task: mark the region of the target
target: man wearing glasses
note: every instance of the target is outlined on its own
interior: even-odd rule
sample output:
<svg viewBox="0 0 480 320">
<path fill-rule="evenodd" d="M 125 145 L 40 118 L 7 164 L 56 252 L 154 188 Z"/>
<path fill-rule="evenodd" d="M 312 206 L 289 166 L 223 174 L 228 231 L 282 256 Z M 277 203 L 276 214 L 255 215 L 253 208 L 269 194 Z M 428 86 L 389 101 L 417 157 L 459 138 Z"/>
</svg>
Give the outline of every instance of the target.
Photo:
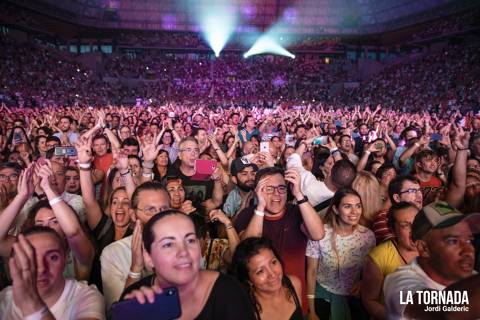
<svg viewBox="0 0 480 320">
<path fill-rule="evenodd" d="M 269 167 L 258 171 L 255 180 L 255 193 L 258 201 L 256 206 L 249 207 L 240 212 L 235 222 L 235 227 L 241 238 L 256 237 L 263 236 L 271 240 L 285 263 L 285 274 L 292 274 L 298 276 L 302 281 L 304 306 L 306 306 L 305 285 L 305 254 L 308 240 L 321 240 L 324 236 L 324 226 L 321 219 L 309 202 L 307 197 L 302 194 L 300 187 L 300 175 L 296 169 L 292 169 L 285 171 L 277 167 Z M 287 204 L 287 194 L 289 187 L 297 204 Z"/>
<path fill-rule="evenodd" d="M 391 207 L 399 203 L 404 202 L 412 204 L 417 210 L 417 211 L 421 209 L 423 205 L 423 198 L 419 180 L 415 177 L 410 175 L 400 175 L 393 179 L 388 186 L 388 195 L 390 201 L 385 203 L 385 208 L 379 211 L 376 215 L 372 225 L 372 230 L 374 233 L 378 244 L 379 244 L 395 237 L 392 229 L 388 227 L 389 223 L 388 212 Z"/>
<path fill-rule="evenodd" d="M 131 197 L 130 215 L 135 224 L 133 235 L 114 242 L 104 248 L 101 254 L 101 268 L 103 291 L 108 309 L 112 303 L 118 300 L 125 288 L 139 280 L 148 273 L 144 268 L 142 246 L 142 235 L 143 225 L 147 223 L 156 213 L 170 208 L 170 198 L 168 193 L 160 182 L 149 181 L 138 186 Z"/>
<path fill-rule="evenodd" d="M 223 203 L 223 187 L 221 181 L 221 176 L 218 172 L 218 167 L 209 180 L 201 181 L 192 180 L 191 178 L 195 173 L 195 162 L 199 159 L 200 153 L 199 145 L 196 139 L 192 137 L 186 137 L 179 142 L 179 158 L 181 162 L 178 170 L 175 170 L 172 175 L 176 176 L 182 180 L 182 183 L 186 193 L 186 199 L 191 200 L 195 208 L 205 208 L 207 212 L 212 209 L 218 208 Z"/>
<path fill-rule="evenodd" d="M 1 163 L 0 166 L 0 211 L 7 207 L 11 199 L 16 195 L 17 191 L 17 185 L 18 179 L 21 169 L 19 165 L 14 163 Z"/>
</svg>

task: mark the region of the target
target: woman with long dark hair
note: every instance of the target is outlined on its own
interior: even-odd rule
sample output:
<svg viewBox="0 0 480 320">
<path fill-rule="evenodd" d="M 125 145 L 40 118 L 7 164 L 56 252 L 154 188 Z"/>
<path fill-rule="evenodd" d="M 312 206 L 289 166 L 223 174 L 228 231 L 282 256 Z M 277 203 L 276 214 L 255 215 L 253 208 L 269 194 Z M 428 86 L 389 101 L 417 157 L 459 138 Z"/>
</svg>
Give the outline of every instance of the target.
<svg viewBox="0 0 480 320">
<path fill-rule="evenodd" d="M 348 188 L 338 190 L 335 194 L 325 217 L 325 237 L 318 241 L 309 241 L 307 247 L 307 296 L 309 304 L 309 319 L 319 319 L 346 320 L 351 319 L 354 312 L 350 310 L 355 307 L 355 318 L 362 319 L 359 295 L 360 275 L 365 258 L 368 253 L 375 245 L 375 238 L 373 232 L 359 224 L 362 215 L 363 207 L 360 195 L 355 190 Z"/>
<path fill-rule="evenodd" d="M 255 310 L 256 319 L 282 319 L 301 320 L 303 319 L 300 296 L 301 292 L 301 282 L 299 278 L 293 275 L 285 275 L 283 271 L 283 263 L 271 242 L 266 238 L 259 238 L 254 237 L 246 239 L 239 244 L 236 249 L 233 257 L 232 270 L 236 277 L 244 286 L 248 293 Z"/>
</svg>

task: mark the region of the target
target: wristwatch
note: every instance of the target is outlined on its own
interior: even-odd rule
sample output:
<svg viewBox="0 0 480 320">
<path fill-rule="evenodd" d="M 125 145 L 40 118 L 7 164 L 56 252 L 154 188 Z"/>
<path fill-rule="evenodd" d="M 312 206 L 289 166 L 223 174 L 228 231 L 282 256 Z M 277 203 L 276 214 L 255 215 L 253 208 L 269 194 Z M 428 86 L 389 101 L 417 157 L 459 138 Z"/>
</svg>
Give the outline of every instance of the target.
<svg viewBox="0 0 480 320">
<path fill-rule="evenodd" d="M 308 202 L 308 197 L 306 196 L 304 196 L 303 199 L 299 200 L 297 200 L 297 205 L 300 205 L 304 203 Z"/>
</svg>

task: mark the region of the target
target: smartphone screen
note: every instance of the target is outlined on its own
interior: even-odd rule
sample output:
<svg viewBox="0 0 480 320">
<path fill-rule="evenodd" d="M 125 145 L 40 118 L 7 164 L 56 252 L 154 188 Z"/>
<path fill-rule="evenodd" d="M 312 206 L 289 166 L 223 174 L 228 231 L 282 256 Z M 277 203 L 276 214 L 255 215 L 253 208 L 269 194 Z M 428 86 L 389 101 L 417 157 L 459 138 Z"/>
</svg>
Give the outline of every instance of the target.
<svg viewBox="0 0 480 320">
<path fill-rule="evenodd" d="M 260 145 L 260 152 L 270 153 L 269 152 L 269 142 L 268 142 L 264 141 L 266 142 L 261 142 Z"/>
<path fill-rule="evenodd" d="M 66 154 L 66 148 L 64 147 L 55 147 L 54 155 L 57 156 L 65 156 Z"/>
<path fill-rule="evenodd" d="M 75 147 L 65 147 L 66 151 L 65 152 L 67 156 L 77 156 L 77 152 Z"/>
<path fill-rule="evenodd" d="M 315 138 L 314 137 L 313 144 L 314 145 L 324 145 L 328 143 L 328 136 L 320 136 Z"/>
<path fill-rule="evenodd" d="M 210 179 L 217 166 L 217 162 L 214 160 L 205 160 L 197 159 L 195 162 L 195 173 L 191 178 L 191 180 L 198 181 L 205 181 Z"/>
<path fill-rule="evenodd" d="M 181 307 L 177 288 L 165 288 L 162 293 L 155 295 L 154 303 L 150 304 L 151 303 L 140 304 L 136 299 L 124 300 L 116 303 L 112 305 L 112 320 L 119 320 L 144 319 L 166 320 L 176 319 L 181 316 Z"/>
</svg>

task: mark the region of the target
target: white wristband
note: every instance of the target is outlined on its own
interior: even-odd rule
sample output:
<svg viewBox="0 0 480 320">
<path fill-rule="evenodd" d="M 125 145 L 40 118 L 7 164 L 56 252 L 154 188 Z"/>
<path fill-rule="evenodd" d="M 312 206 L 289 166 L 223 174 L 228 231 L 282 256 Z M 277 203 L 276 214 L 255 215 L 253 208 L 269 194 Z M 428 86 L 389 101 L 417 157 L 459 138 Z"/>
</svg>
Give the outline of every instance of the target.
<svg viewBox="0 0 480 320">
<path fill-rule="evenodd" d="M 91 163 L 78 163 L 78 167 L 84 169 L 90 169 L 91 167 Z"/>
<path fill-rule="evenodd" d="M 42 309 L 30 315 L 26 316 L 23 317 L 24 320 L 41 320 L 44 316 L 49 310 L 45 305 Z"/>
<path fill-rule="evenodd" d="M 265 212 L 259 210 L 255 210 L 254 213 L 254 214 L 258 216 L 263 217 L 265 216 Z"/>
<path fill-rule="evenodd" d="M 129 271 L 128 276 L 133 279 L 137 279 L 141 278 L 142 274 L 139 272 L 137 272 Z"/>
<path fill-rule="evenodd" d="M 64 200 L 63 199 L 61 196 L 57 196 L 59 197 L 56 197 L 50 200 L 49 201 L 50 206 L 52 207 L 56 204 Z"/>
<path fill-rule="evenodd" d="M 147 163 L 149 162 L 144 162 L 143 165 L 143 167 L 149 169 L 153 169 L 155 165 L 155 163 L 153 162 Z"/>
</svg>

